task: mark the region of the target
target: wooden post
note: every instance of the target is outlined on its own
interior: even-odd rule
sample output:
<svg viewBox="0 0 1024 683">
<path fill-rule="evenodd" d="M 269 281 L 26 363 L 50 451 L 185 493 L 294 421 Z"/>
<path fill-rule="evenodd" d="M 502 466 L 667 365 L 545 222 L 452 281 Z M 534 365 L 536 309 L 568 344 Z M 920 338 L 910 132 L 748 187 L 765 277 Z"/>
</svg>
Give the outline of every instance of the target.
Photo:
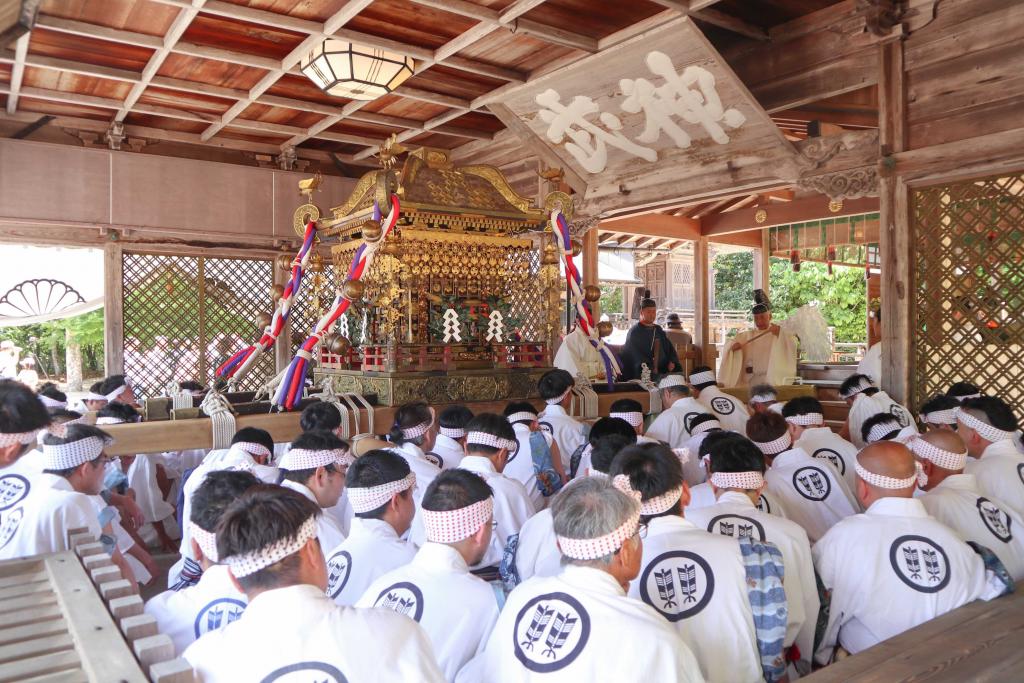
<svg viewBox="0 0 1024 683">
<path fill-rule="evenodd" d="M 880 176 L 880 196 L 881 318 L 882 322 L 881 385 L 895 400 L 905 403 L 912 400 L 910 383 L 913 359 L 913 344 L 910 325 L 911 311 L 911 238 L 909 190 L 903 177 L 887 173 L 884 167 Z M 904 78 L 903 42 L 898 40 L 880 45 L 879 104 L 879 137 L 882 157 L 906 150 L 906 86 Z"/>
<path fill-rule="evenodd" d="M 769 230 L 766 228 L 761 230 L 761 247 L 754 250 L 754 287 L 759 288 L 770 294 L 770 255 Z"/>
<path fill-rule="evenodd" d="M 119 244 L 111 243 L 104 246 L 104 355 L 106 376 L 124 373 L 123 287 L 123 250 Z"/>
<path fill-rule="evenodd" d="M 588 285 L 599 286 L 598 263 L 598 257 L 599 243 L 597 226 L 595 225 L 585 233 L 582 241 L 583 247 L 582 279 L 584 287 Z M 591 303 L 591 309 L 595 321 L 599 320 L 601 314 L 599 301 Z"/>
<path fill-rule="evenodd" d="M 710 349 L 709 291 L 710 279 L 709 249 L 708 238 L 701 237 L 694 241 L 694 302 L 695 306 L 694 343 L 699 345 L 701 350 L 701 363 L 711 365 L 714 361 L 715 355 Z"/>
</svg>

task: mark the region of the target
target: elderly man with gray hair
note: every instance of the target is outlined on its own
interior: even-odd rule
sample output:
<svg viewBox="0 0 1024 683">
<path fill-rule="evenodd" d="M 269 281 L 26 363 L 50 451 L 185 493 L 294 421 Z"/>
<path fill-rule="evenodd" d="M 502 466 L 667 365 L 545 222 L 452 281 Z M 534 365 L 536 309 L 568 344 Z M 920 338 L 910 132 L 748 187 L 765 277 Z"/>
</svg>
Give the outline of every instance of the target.
<svg viewBox="0 0 1024 683">
<path fill-rule="evenodd" d="M 616 489 L 610 479 L 590 476 L 564 489 L 554 500 L 551 509 L 555 534 L 562 557 L 562 572 L 554 577 L 534 577 L 512 591 L 484 650 L 459 673 L 458 683 L 481 681 L 519 682 L 528 681 L 637 680 L 640 669 L 645 680 L 687 682 L 704 680 L 692 652 L 665 619 L 645 603 L 626 597 L 629 584 L 639 574 L 644 530 L 640 524 L 640 499 Z"/>
</svg>

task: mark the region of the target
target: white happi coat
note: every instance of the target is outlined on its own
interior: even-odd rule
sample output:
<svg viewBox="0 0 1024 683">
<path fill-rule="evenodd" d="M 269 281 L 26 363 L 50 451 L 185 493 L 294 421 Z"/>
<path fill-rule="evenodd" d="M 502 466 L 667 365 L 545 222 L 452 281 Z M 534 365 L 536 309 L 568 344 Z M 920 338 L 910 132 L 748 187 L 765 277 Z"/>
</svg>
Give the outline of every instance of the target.
<svg viewBox="0 0 1024 683">
<path fill-rule="evenodd" d="M 262 592 L 252 600 L 240 619 L 206 635 L 191 645 L 183 655 L 195 670 L 200 683 L 219 683 L 309 681 L 320 683 L 352 683 L 364 681 L 411 681 L 437 683 L 445 681 L 437 666 L 429 641 L 421 628 L 413 621 L 384 610 L 370 610 L 336 606 L 317 586 L 302 584 Z"/>
<path fill-rule="evenodd" d="M 98 538 L 101 532 L 97 515 L 89 496 L 75 491 L 66 478 L 52 474 L 40 474 L 30 480 L 20 475 L 8 475 L 6 468 L 0 480 L 0 560 L 17 558 L 63 551 L 69 549 L 67 536 L 70 529 L 87 529 L 89 533 Z"/>
<path fill-rule="evenodd" d="M 738 399 L 724 392 L 716 386 L 709 386 L 701 390 L 697 400 L 703 405 L 706 411 L 714 415 L 722 425 L 724 429 L 742 434 L 746 433 L 746 424 L 749 418 L 749 414 L 745 405 Z"/>
<path fill-rule="evenodd" d="M 732 341 L 748 345 L 744 350 L 731 351 L 731 343 L 727 344 L 719 366 L 718 379 L 727 387 L 767 383 L 775 386 L 785 384 L 787 379 L 796 376 L 797 354 L 797 341 L 796 336 L 781 329 L 778 336 L 755 328 L 738 333 Z M 753 370 L 751 375 L 746 374 L 746 360 L 750 360 Z"/>
<path fill-rule="evenodd" d="M 458 683 L 515 683 L 527 681 L 579 683 L 585 681 L 640 681 L 684 683 L 704 680 L 694 655 L 667 620 L 646 604 L 628 597 L 614 578 L 601 569 L 568 565 L 558 576 L 533 579 L 520 585 L 509 596 L 482 654 L 471 661 L 459 674 Z"/>
<path fill-rule="evenodd" d="M 375 607 L 389 609 L 412 618 L 422 626 L 430 640 L 439 665 L 446 679 L 452 682 L 461 668 L 482 650 L 498 617 L 499 610 L 495 594 L 490 584 L 471 574 L 463 557 L 453 547 L 428 541 L 416 554 L 412 562 L 390 572 L 375 581 L 357 602 L 357 607 Z"/>
<path fill-rule="evenodd" d="M 587 428 L 581 423 L 567 413 L 561 405 L 548 405 L 538 416 L 540 426 L 553 436 L 554 440 L 558 447 L 562 464 L 565 472 L 569 474 L 571 456 L 578 447 L 586 443 Z"/>
<path fill-rule="evenodd" d="M 464 454 L 463 446 L 456 440 L 443 434 L 438 433 L 436 437 L 435 443 L 430 453 L 425 454 L 428 458 L 432 454 L 436 456 L 440 459 L 439 467 L 443 470 L 455 468 L 461 460 Z"/>
<path fill-rule="evenodd" d="M 416 483 L 413 489 L 413 498 L 417 508 L 420 508 L 423 495 L 430 484 L 441 471 L 440 467 L 431 460 L 427 458 L 422 449 L 414 444 L 406 442 L 390 449 L 405 459 L 416 478 Z"/>
<path fill-rule="evenodd" d="M 1024 456 L 1017 451 L 1012 439 L 1008 439 L 991 443 L 983 452 L 980 458 L 968 457 L 964 473 L 975 475 L 978 486 L 983 495 L 999 501 L 1011 508 L 1020 516 L 1024 518 Z"/>
<path fill-rule="evenodd" d="M 581 375 L 593 379 L 605 373 L 605 367 L 599 351 L 590 343 L 589 338 L 581 328 L 577 327 L 563 339 L 553 360 L 554 367 L 565 370 L 574 377 Z"/>
<path fill-rule="evenodd" d="M 879 413 L 888 413 L 894 416 L 899 423 L 901 428 L 910 428 L 917 434 L 917 426 L 910 412 L 903 406 L 896 402 L 883 391 L 878 391 L 873 396 L 868 396 L 862 393 L 858 394 L 849 410 L 848 419 L 851 441 L 858 449 L 862 449 L 866 444 L 863 440 L 861 433 L 862 425 L 872 416 Z"/>
<path fill-rule="evenodd" d="M 647 436 L 663 442 L 672 448 L 683 448 L 691 437 L 689 426 L 692 419 L 698 415 L 709 414 L 708 409 L 695 398 L 687 396 L 676 400 L 672 405 L 658 414 L 646 431 Z"/>
<path fill-rule="evenodd" d="M 553 519 L 550 508 L 540 511 L 529 519 L 521 528 L 518 540 L 515 563 L 519 579 L 524 581 L 535 576 L 545 577 L 558 575 L 561 571 L 561 557 L 553 527 Z"/>
<path fill-rule="evenodd" d="M 1015 581 L 1024 580 L 1024 524 L 1021 517 L 1003 502 L 985 497 L 980 491 L 975 476 L 968 474 L 956 474 L 948 476 L 934 488 L 919 498 L 930 515 L 960 534 L 966 540 L 976 542 L 992 550 Z"/>
<path fill-rule="evenodd" d="M 859 450 L 852 443 L 844 439 L 827 427 L 806 427 L 793 446 L 799 448 L 816 459 L 823 460 L 831 464 L 842 477 L 851 492 L 855 490 L 856 477 L 855 466 L 856 456 Z"/>
<path fill-rule="evenodd" d="M 685 507 L 685 516 L 690 517 L 690 511 L 710 507 L 717 503 L 716 497 L 710 482 L 705 482 L 690 488 L 691 499 L 689 505 Z M 767 490 L 767 487 L 761 494 L 756 509 L 762 512 L 783 518 L 788 518 L 780 496 Z"/>
<path fill-rule="evenodd" d="M 804 660 L 811 661 L 816 623 L 820 606 L 809 540 L 805 531 L 796 522 L 758 510 L 744 493 L 736 491 L 723 491 L 713 506 L 691 510 L 687 509 L 686 515 L 689 520 L 710 532 L 734 537 L 748 535 L 755 540 L 772 542 L 781 552 L 785 569 L 784 583 L 788 610 L 788 621 L 785 642 L 787 646 L 797 645 Z"/>
<path fill-rule="evenodd" d="M 867 349 L 864 356 L 857 366 L 856 373 L 868 376 L 873 382 L 877 383 L 881 381 L 881 342 L 878 342 Z"/>
<path fill-rule="evenodd" d="M 370 584 L 380 576 L 411 561 L 417 550 L 410 542 L 401 539 L 390 524 L 382 520 L 356 517 L 352 522 L 350 534 L 341 544 L 325 553 L 327 559 L 328 581 L 327 595 L 340 605 L 354 605 Z"/>
<path fill-rule="evenodd" d="M 153 525 L 158 522 L 162 523 L 167 534 L 172 538 L 178 537 L 178 529 L 174 514 L 174 506 L 165 500 L 157 481 L 157 464 L 162 465 L 162 456 L 155 454 L 138 454 L 125 473 L 129 487 L 135 491 L 135 500 L 144 515 L 145 523 L 138 531 L 140 537 L 149 545 L 157 543 L 158 537 Z"/>
<path fill-rule="evenodd" d="M 858 513 L 861 508 L 844 481 L 833 467 L 814 459 L 800 448 L 793 448 L 777 455 L 765 476 L 768 493 L 781 499 L 787 517 L 803 527 L 812 543 L 821 538 L 830 527 L 845 517 Z"/>
<path fill-rule="evenodd" d="M 492 489 L 494 500 L 493 518 L 496 523 L 488 550 L 481 562 L 473 569 L 491 566 L 496 566 L 501 562 L 505 548 L 509 541 L 518 535 L 524 523 L 535 514 L 535 508 L 523 485 L 518 481 L 497 472 L 490 460 L 484 457 L 471 455 L 463 458 L 459 467 L 481 476 Z"/>
<path fill-rule="evenodd" d="M 345 537 L 335 519 L 322 511 L 317 520 L 317 536 L 322 549 L 327 548 L 336 548 L 344 541 Z M 283 479 L 279 485 L 299 493 L 312 502 L 318 505 L 315 495 L 308 487 L 303 484 Z"/>
<path fill-rule="evenodd" d="M 153 597 L 145 604 L 145 612 L 156 619 L 159 632 L 169 636 L 174 643 L 176 656 L 180 656 L 189 645 L 206 633 L 214 630 L 239 619 L 247 604 L 246 595 L 237 590 L 231 580 L 226 565 L 213 565 L 204 571 L 197 584 L 178 591 L 168 590 Z"/>
<path fill-rule="evenodd" d="M 536 509 L 542 509 L 545 505 L 545 500 L 538 487 L 530 439 L 532 433 L 529 426 L 516 423 L 513 427 L 518 445 L 515 453 L 509 453 L 508 460 L 503 471 L 504 475 L 518 481 L 523 485 Z M 552 435 L 546 432 L 542 432 L 550 448 L 553 439 Z"/>
<path fill-rule="evenodd" d="M 669 515 L 651 518 L 643 545 L 642 567 L 639 576 L 631 582 L 628 595 L 649 605 L 673 626 L 693 652 L 707 681 L 723 683 L 762 681 L 762 672 L 751 606 L 747 590 L 745 567 L 739 545 L 733 540 L 709 533 L 688 520 L 678 516 Z"/>
<path fill-rule="evenodd" d="M 814 562 L 825 588 L 832 592 L 828 626 L 815 657 L 822 664 L 829 663 L 836 643 L 854 654 L 978 598 L 989 599 L 1000 592 L 988 588 L 983 560 L 952 530 L 930 517 L 919 499 L 886 497 L 875 501 L 864 513 L 852 516 L 835 525 L 812 549 Z"/>
</svg>

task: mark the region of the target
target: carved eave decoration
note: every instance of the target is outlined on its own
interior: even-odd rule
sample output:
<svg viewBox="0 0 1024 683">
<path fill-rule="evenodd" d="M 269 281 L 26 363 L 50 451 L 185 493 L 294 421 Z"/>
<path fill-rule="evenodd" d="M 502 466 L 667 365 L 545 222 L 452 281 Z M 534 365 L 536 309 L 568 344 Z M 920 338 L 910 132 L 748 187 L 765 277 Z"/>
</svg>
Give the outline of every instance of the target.
<svg viewBox="0 0 1024 683">
<path fill-rule="evenodd" d="M 795 183 L 800 189 L 824 194 L 834 201 L 878 195 L 879 189 L 877 164 L 878 130 L 852 132 L 807 139 L 797 145 L 802 170 Z"/>
</svg>

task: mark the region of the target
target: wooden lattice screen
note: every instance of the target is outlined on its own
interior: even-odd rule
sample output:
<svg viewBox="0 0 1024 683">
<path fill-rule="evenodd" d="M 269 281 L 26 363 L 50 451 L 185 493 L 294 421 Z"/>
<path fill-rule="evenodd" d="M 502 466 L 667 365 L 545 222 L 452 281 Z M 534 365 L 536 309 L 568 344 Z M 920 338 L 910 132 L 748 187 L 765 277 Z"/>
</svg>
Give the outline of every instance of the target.
<svg viewBox="0 0 1024 683">
<path fill-rule="evenodd" d="M 913 397 L 917 404 L 957 381 L 970 381 L 1010 402 L 1019 414 L 1024 414 L 1024 175 L 1018 174 L 923 188 L 913 192 L 915 271 L 914 346 Z"/>
<path fill-rule="evenodd" d="M 123 254 L 124 371 L 135 383 L 143 396 L 160 395 L 169 380 L 195 380 L 205 385 L 211 382 L 214 370 L 228 355 L 256 339 L 258 314 L 270 312 L 268 295 L 272 282 L 272 262 L 268 260 L 210 258 L 132 253 Z M 238 387 L 242 390 L 257 389 L 274 371 L 274 354 L 265 354 Z"/>
</svg>

